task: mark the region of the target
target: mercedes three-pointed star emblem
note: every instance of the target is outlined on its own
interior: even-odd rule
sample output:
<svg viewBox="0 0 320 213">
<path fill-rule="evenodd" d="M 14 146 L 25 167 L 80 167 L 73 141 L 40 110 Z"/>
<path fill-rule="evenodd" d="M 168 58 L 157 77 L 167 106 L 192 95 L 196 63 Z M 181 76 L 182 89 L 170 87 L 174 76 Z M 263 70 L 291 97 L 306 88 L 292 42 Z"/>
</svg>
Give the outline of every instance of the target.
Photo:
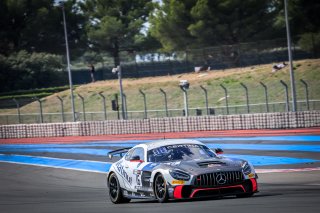
<svg viewBox="0 0 320 213">
<path fill-rule="evenodd" d="M 219 185 L 222 185 L 226 183 L 226 176 L 222 173 L 218 173 L 216 177 L 216 180 Z"/>
</svg>

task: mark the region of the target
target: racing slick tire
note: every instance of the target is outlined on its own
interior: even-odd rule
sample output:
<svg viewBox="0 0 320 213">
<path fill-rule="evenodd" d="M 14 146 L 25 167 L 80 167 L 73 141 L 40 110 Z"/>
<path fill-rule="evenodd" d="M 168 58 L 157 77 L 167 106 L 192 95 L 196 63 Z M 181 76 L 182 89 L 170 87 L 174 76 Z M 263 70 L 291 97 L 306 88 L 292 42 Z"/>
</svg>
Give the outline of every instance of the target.
<svg viewBox="0 0 320 213">
<path fill-rule="evenodd" d="M 159 203 L 162 203 L 167 202 L 169 197 L 168 193 L 167 186 L 166 182 L 162 174 L 157 174 L 154 180 L 154 192 L 155 196 Z"/>
<path fill-rule="evenodd" d="M 115 173 L 112 173 L 110 176 L 108 181 L 109 195 L 111 201 L 116 204 L 121 203 L 125 203 L 130 202 L 130 199 L 123 197 L 123 196 L 118 179 Z"/>
<path fill-rule="evenodd" d="M 250 192 L 252 193 L 248 193 L 240 194 L 236 195 L 237 198 L 245 198 L 253 196 L 254 193 Z"/>
</svg>

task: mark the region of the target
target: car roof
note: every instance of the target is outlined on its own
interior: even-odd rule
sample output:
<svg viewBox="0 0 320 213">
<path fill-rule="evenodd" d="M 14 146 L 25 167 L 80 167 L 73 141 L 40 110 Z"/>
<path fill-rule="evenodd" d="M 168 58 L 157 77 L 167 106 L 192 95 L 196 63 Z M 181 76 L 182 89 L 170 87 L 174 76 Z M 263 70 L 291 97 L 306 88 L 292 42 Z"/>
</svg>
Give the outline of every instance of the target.
<svg viewBox="0 0 320 213">
<path fill-rule="evenodd" d="M 147 150 L 149 150 L 163 146 L 171 145 L 184 144 L 194 144 L 205 145 L 199 141 L 190 139 L 165 139 L 163 140 L 159 140 L 150 142 L 145 144 L 145 145 L 147 148 Z"/>
</svg>

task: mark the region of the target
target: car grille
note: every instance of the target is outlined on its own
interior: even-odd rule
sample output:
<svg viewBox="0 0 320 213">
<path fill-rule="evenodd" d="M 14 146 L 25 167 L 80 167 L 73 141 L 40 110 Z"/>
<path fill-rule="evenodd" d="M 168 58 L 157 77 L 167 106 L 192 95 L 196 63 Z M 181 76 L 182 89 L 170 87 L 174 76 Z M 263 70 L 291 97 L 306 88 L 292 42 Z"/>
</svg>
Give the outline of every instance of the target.
<svg viewBox="0 0 320 213">
<path fill-rule="evenodd" d="M 196 177 L 195 182 L 195 186 L 208 187 L 214 187 L 218 186 L 234 184 L 241 183 L 244 179 L 243 175 L 241 171 L 227 171 L 225 172 L 220 172 L 210 173 L 199 175 Z"/>
</svg>

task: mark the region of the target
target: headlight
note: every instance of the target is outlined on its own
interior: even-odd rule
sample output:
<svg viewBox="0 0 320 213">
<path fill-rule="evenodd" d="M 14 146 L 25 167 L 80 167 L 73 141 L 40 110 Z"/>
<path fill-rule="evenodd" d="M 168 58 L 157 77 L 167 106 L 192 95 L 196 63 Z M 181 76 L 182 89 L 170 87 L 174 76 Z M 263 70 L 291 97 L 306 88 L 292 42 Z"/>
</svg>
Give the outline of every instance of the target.
<svg viewBox="0 0 320 213">
<path fill-rule="evenodd" d="M 242 165 L 242 168 L 245 175 L 248 175 L 253 172 L 253 168 L 248 162 L 244 162 Z"/>
<path fill-rule="evenodd" d="M 184 172 L 177 170 L 170 170 L 169 172 L 172 177 L 177 180 L 184 180 L 186 181 L 190 179 L 190 175 Z"/>
</svg>

